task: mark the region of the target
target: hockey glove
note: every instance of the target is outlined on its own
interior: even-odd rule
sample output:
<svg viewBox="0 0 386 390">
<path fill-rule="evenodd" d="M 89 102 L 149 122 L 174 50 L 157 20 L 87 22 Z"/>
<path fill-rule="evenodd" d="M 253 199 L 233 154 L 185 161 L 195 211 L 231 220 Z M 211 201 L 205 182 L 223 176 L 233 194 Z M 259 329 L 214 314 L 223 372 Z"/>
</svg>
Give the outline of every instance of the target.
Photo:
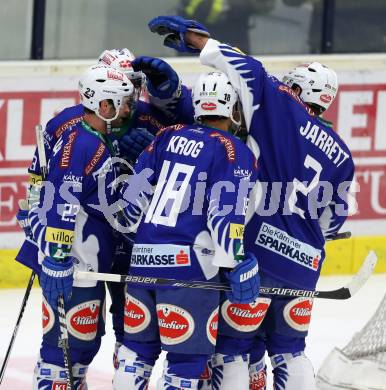
<svg viewBox="0 0 386 390">
<path fill-rule="evenodd" d="M 159 16 L 152 19 L 148 24 L 151 31 L 160 35 L 167 35 L 164 41 L 164 45 L 180 52 L 185 52 L 198 53 L 199 50 L 188 45 L 185 41 L 185 35 L 186 31 L 192 31 L 210 37 L 210 35 L 205 26 L 193 20 L 189 20 L 179 16 Z"/>
<path fill-rule="evenodd" d="M 68 302 L 71 296 L 73 281 L 73 275 L 74 269 L 72 257 L 67 257 L 64 262 L 59 262 L 51 257 L 45 257 L 42 263 L 42 270 L 40 278 L 40 284 L 43 291 L 43 294 L 47 301 L 53 309 L 57 309 L 58 298 L 61 294 L 63 296 L 64 302 Z"/>
<path fill-rule="evenodd" d="M 17 214 L 16 217 L 18 223 L 20 227 L 24 230 L 25 236 L 31 238 L 32 236 L 32 232 L 28 217 L 29 210 L 27 210 L 19 209 Z"/>
<path fill-rule="evenodd" d="M 131 63 L 136 71 L 141 71 L 147 76 L 147 89 L 152 96 L 162 99 L 169 99 L 175 96 L 177 97 L 180 92 L 180 80 L 177 74 L 171 66 L 166 62 L 158 58 L 142 56 L 137 58 Z"/>
<path fill-rule="evenodd" d="M 122 137 L 119 141 L 119 148 L 121 156 L 128 160 L 128 161 L 135 162 L 141 153 L 152 141 L 155 137 L 151 133 L 144 128 L 133 128 L 130 132 Z"/>
<path fill-rule="evenodd" d="M 258 265 L 256 257 L 252 254 L 248 253 L 245 258 L 245 260 L 241 262 L 230 272 L 226 275 L 230 283 L 231 291 L 226 293 L 229 300 L 233 303 L 251 303 L 259 296 L 260 280 L 258 272 Z"/>
</svg>

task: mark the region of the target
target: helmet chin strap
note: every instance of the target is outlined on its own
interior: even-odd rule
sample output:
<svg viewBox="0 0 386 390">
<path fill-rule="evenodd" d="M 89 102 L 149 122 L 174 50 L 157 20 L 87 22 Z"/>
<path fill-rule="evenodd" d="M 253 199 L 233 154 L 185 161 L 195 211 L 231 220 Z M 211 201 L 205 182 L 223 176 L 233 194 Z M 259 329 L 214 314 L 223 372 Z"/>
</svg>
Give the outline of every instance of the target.
<svg viewBox="0 0 386 390">
<path fill-rule="evenodd" d="M 108 135 L 109 133 L 110 135 L 112 126 L 111 127 L 111 122 L 117 119 L 119 115 L 119 108 L 116 108 L 114 104 L 114 107 L 116 111 L 114 117 L 110 118 L 106 118 L 99 113 L 99 109 L 94 111 L 97 116 L 101 119 L 106 122 L 106 127 L 107 125 L 106 132 Z"/>
</svg>

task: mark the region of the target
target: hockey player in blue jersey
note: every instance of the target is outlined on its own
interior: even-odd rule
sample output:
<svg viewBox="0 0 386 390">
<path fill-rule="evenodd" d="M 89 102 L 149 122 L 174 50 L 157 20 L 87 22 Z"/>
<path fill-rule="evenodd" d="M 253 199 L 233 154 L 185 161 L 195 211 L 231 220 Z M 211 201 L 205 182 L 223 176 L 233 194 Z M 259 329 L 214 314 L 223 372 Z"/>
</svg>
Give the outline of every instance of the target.
<svg viewBox="0 0 386 390">
<path fill-rule="evenodd" d="M 307 289 L 314 289 L 325 257 L 324 245 L 326 238 L 334 236 L 340 229 L 348 214 L 348 189 L 353 178 L 354 166 L 350 151 L 328 122 L 319 117 L 331 104 L 336 96 L 338 87 L 337 78 L 334 71 L 316 62 L 301 65 L 286 74 L 282 82 L 267 73 L 261 62 L 228 45 L 210 38 L 209 32 L 199 23 L 174 16 L 160 17 L 152 20 L 148 25 L 152 31 L 166 36 L 164 44 L 180 51 L 201 52 L 200 59 L 202 63 L 216 68 L 226 73 L 240 97 L 249 134 L 247 143 L 258 159 L 259 164 L 257 194 L 255 206 L 249 209 L 245 234 L 245 249 L 254 253 L 259 260 L 262 285 Z M 265 389 L 265 373 L 264 354 L 267 349 L 273 368 L 275 389 L 298 390 L 315 389 L 313 366 L 304 353 L 305 343 L 311 316 L 312 300 L 305 298 L 292 298 L 275 297 L 270 304 L 251 352 L 251 389 Z M 229 333 L 244 340 L 237 345 L 232 344 L 232 338 L 220 337 L 218 348 L 231 348 L 242 353 L 241 347 L 250 348 L 251 333 L 241 328 L 241 335 Z M 227 367 L 228 373 L 222 372 L 232 386 L 232 364 Z"/>
<path fill-rule="evenodd" d="M 191 123 L 193 119 L 192 107 L 190 97 L 190 93 L 185 86 L 181 86 L 179 78 L 175 71 L 165 62 L 159 59 L 150 57 L 139 57 L 135 59 L 134 55 L 127 49 L 104 50 L 98 59 L 98 63 L 115 68 L 125 73 L 136 87 L 134 99 L 136 103 L 131 111 L 122 113 L 112 122 L 109 136 L 114 147 L 116 155 L 134 163 L 140 153 L 151 141 L 154 136 L 162 127 L 173 124 L 177 121 L 183 123 Z M 82 104 L 66 108 L 47 123 L 44 133 L 46 158 L 50 158 L 54 146 L 61 134 L 71 126 L 81 121 L 84 115 L 84 108 Z M 40 268 L 31 253 L 36 252 L 36 245 L 28 238 L 30 230 L 28 219 L 28 210 L 21 210 L 17 217 L 26 232 L 27 238 L 17 259 L 22 263 L 40 273 Z M 37 148 L 29 169 L 29 203 L 33 202 L 39 192 L 39 184 L 41 180 L 41 176 Z M 151 104 L 137 100 L 145 86 L 151 95 Z"/>
<path fill-rule="evenodd" d="M 231 126 L 237 95 L 224 74 L 216 72 L 202 75 L 197 82 L 192 93 L 196 123 L 192 125 L 177 125 L 161 130 L 153 142 L 140 156 L 135 168 L 136 173 L 123 188 L 123 197 L 128 203 L 124 210 L 130 225 L 135 226 L 139 222 L 130 264 L 130 273 L 134 275 L 155 276 L 188 280 L 219 280 L 219 269 L 229 269 L 228 278 L 232 287 L 229 299 L 236 302 L 251 302 L 258 296 L 259 284 L 256 257 L 248 254 L 244 257 L 242 247 L 244 223 L 249 191 L 256 175 L 256 168 L 254 156 L 243 143 L 227 131 Z M 179 288 L 142 288 L 128 285 L 125 306 L 125 331 L 124 344 L 118 351 L 119 367 L 114 376 L 114 389 L 146 389 L 153 366 L 162 348 L 167 354 L 163 373 L 157 384 L 156 390 L 201 389 L 203 385 L 202 375 L 205 370 L 208 358 L 213 354 L 217 335 L 219 292 L 211 290 L 190 290 Z"/>
<path fill-rule="evenodd" d="M 38 245 L 43 258 L 41 260 L 40 284 L 43 292 L 43 339 L 40 351 L 40 357 L 34 372 L 33 389 L 51 389 L 66 388 L 66 377 L 62 350 L 58 345 L 60 331 L 57 309 L 58 296 L 63 296 L 65 305 L 69 336 L 70 355 L 73 366 L 74 390 L 87 389 L 85 376 L 88 366 L 99 349 L 104 329 L 104 300 L 105 292 L 103 283 L 73 281 L 74 269 L 110 272 L 115 242 L 113 230 L 101 210 L 96 207 L 99 203 L 98 187 L 106 183 L 103 190 L 109 203 L 115 201 L 117 192 L 112 184 L 116 177 L 116 170 L 111 161 L 114 151 L 110 140 L 106 135 L 108 123 L 117 118 L 120 111 L 131 111 L 133 102 L 134 87 L 124 73 L 106 66 L 99 65 L 91 68 L 84 73 L 79 82 L 79 90 L 84 111 L 84 115 L 81 121 L 70 126 L 62 133 L 52 150 L 48 163 L 48 173 L 38 197 L 31 207 L 29 214 L 33 239 Z"/>
<path fill-rule="evenodd" d="M 176 72 L 163 60 L 151 57 L 135 57 L 127 48 L 106 50 L 98 57 L 98 63 L 103 65 L 110 66 L 123 72 L 131 80 L 135 87 L 135 94 L 134 99 L 136 103 L 131 112 L 122 113 L 111 124 L 109 131 L 116 155 L 134 163 L 140 153 L 151 141 L 153 135 L 163 127 L 177 122 L 190 123 L 194 120 L 190 97 L 190 93 L 186 87 L 182 85 Z M 72 107 L 68 107 L 48 122 L 44 133 L 46 156 L 50 157 L 52 149 L 60 135 L 69 127 L 81 121 L 84 114 L 84 109 L 82 103 Z M 37 150 L 29 168 L 30 184 L 41 181 L 41 175 Z M 150 104 L 138 99 L 145 88 L 150 92 Z"/>
<path fill-rule="evenodd" d="M 124 72 L 134 85 L 135 89 L 134 99 L 135 103 L 130 111 L 124 108 L 117 118 L 112 122 L 109 136 L 115 151 L 115 155 L 133 163 L 141 152 L 151 141 L 156 133 L 163 127 L 179 121 L 190 123 L 193 119 L 191 100 L 186 98 L 190 94 L 185 86 L 182 86 L 176 72 L 165 62 L 159 59 L 150 57 L 140 57 L 136 59 L 128 49 L 113 49 L 104 51 L 98 58 L 98 63 L 103 65 L 110 66 Z M 82 104 L 66 108 L 47 123 L 44 133 L 46 158 L 50 158 L 54 146 L 60 136 L 70 127 L 82 121 L 84 114 L 84 108 Z M 17 217 L 26 230 L 26 239 L 16 259 L 40 273 L 36 244 L 30 236 L 30 228 L 28 220 L 28 208 L 19 211 Z M 112 303 L 110 310 L 113 315 L 113 325 L 117 340 L 116 348 L 120 345 L 123 335 L 123 315 L 121 309 L 124 298 L 121 285 L 114 283 L 107 284 L 111 291 Z M 41 175 L 37 149 L 29 168 L 29 204 L 33 203 L 38 195 L 40 189 Z M 115 260 L 111 272 L 127 274 L 127 263 L 126 259 L 131 250 L 131 245 L 123 240 L 119 240 L 115 249 Z M 137 100 L 145 88 L 150 92 L 150 103 Z M 181 110 L 186 100 L 189 106 Z"/>
</svg>

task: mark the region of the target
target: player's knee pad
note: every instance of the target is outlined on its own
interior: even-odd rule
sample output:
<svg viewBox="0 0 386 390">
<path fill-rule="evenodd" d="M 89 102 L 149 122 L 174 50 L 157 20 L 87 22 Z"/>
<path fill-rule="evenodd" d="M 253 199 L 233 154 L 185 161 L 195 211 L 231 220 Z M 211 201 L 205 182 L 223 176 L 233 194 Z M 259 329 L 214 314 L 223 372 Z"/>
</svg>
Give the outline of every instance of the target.
<svg viewBox="0 0 386 390">
<path fill-rule="evenodd" d="M 142 390 L 147 388 L 151 373 L 153 367 L 141 361 L 136 353 L 123 345 L 119 348 L 117 357 L 118 359 L 118 367 L 115 372 L 113 380 L 113 390 L 125 390 L 129 389 Z"/>
<path fill-rule="evenodd" d="M 263 356 L 260 361 L 257 362 L 249 365 L 249 382 L 250 390 L 265 390 L 266 388 L 266 381 L 267 375 L 266 370 L 265 357 Z"/>
<path fill-rule="evenodd" d="M 274 381 L 274 390 L 316 390 L 315 379 L 313 367 L 310 361 L 303 352 L 298 352 L 296 353 L 291 353 L 279 354 L 271 356 L 271 361 L 273 369 Z"/>
<path fill-rule="evenodd" d="M 225 355 L 217 353 L 212 356 L 211 366 L 211 374 L 212 388 L 215 390 L 235 390 L 233 389 L 245 390 L 249 390 L 249 373 L 248 366 L 249 362 L 248 355 Z"/>
<path fill-rule="evenodd" d="M 33 378 L 33 390 L 58 389 L 65 389 L 67 383 L 66 368 L 56 365 L 47 363 L 41 360 L 40 359 L 35 368 Z M 73 367 L 74 390 L 87 390 L 86 378 L 85 378 L 88 367 L 80 364 L 76 363 Z"/>
</svg>

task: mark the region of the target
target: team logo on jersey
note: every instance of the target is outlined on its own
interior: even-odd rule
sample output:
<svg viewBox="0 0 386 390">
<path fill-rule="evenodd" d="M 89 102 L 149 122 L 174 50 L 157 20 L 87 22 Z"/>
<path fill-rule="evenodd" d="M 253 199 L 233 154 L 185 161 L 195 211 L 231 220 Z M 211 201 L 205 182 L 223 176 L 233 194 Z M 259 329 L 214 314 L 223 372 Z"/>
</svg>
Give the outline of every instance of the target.
<svg viewBox="0 0 386 390">
<path fill-rule="evenodd" d="M 235 147 L 232 140 L 217 132 L 210 133 L 210 137 L 214 137 L 219 139 L 219 140 L 226 150 L 227 156 L 228 161 L 233 163 L 235 161 L 236 155 Z"/>
<path fill-rule="evenodd" d="M 218 308 L 216 308 L 211 314 L 209 318 L 208 319 L 206 327 L 207 336 L 210 342 L 214 345 L 216 345 L 216 342 L 218 330 L 218 325 L 219 317 Z"/>
<path fill-rule="evenodd" d="M 234 257 L 236 261 L 240 261 L 244 260 L 244 245 L 242 241 L 240 242 L 236 242 L 235 245 L 235 257 Z"/>
<path fill-rule="evenodd" d="M 280 84 L 278 88 L 279 91 L 286 93 L 291 96 L 301 105 L 302 105 L 309 115 L 314 116 L 316 116 L 315 115 L 312 109 L 303 102 L 300 98 L 289 86 L 282 84 Z"/>
<path fill-rule="evenodd" d="M 284 231 L 266 223 L 263 223 L 259 232 L 255 243 L 260 246 L 268 250 L 276 253 L 296 263 L 313 271 L 317 272 L 320 269 L 321 251 L 291 236 Z"/>
<path fill-rule="evenodd" d="M 38 175 L 31 173 L 29 175 L 29 184 L 32 185 L 41 185 L 42 183 L 42 176 L 40 175 Z"/>
<path fill-rule="evenodd" d="M 190 254 L 189 246 L 183 246 L 164 244 L 147 245 L 141 244 L 135 244 L 132 250 L 131 261 L 131 267 L 183 267 L 191 265 Z"/>
<path fill-rule="evenodd" d="M 211 102 L 204 102 L 201 104 L 201 108 L 204 110 L 208 111 L 212 111 L 216 109 L 217 107 L 217 105 L 215 103 Z"/>
<path fill-rule="evenodd" d="M 72 308 L 68 311 L 66 316 L 68 325 L 68 331 L 75 337 L 81 340 L 88 341 L 93 340 L 96 336 L 97 332 L 99 315 L 100 311 L 100 300 L 94 300 L 81 303 Z"/>
<path fill-rule="evenodd" d="M 88 163 L 84 170 L 85 175 L 88 175 L 95 167 L 102 157 L 103 154 L 106 148 L 106 146 L 101 142 L 98 147 L 98 148 L 91 159 Z"/>
<path fill-rule="evenodd" d="M 58 128 L 57 129 L 55 132 L 55 138 L 58 139 L 65 131 L 71 127 L 75 126 L 75 125 L 83 120 L 83 116 L 79 116 L 71 119 L 67 121 Z M 44 134 L 49 134 L 45 132 L 44 132 Z"/>
<path fill-rule="evenodd" d="M 231 223 L 229 229 L 229 237 L 235 239 L 243 239 L 244 233 L 244 226 L 243 224 L 239 224 Z"/>
<path fill-rule="evenodd" d="M 283 312 L 283 316 L 288 325 L 294 329 L 303 332 L 308 330 L 311 318 L 311 314 L 313 305 L 313 301 L 312 299 L 300 297 L 292 300 L 284 307 Z"/>
<path fill-rule="evenodd" d="M 49 332 L 52 328 L 55 322 L 55 316 L 53 310 L 44 297 L 43 296 L 42 305 L 42 324 L 43 334 L 45 334 Z"/>
<path fill-rule="evenodd" d="M 60 162 L 60 167 L 63 168 L 68 168 L 70 164 L 71 157 L 74 144 L 77 135 L 77 131 L 74 131 L 69 134 L 68 139 L 62 150 L 62 154 Z"/>
<path fill-rule="evenodd" d="M 145 304 L 144 304 L 139 300 L 135 298 L 130 294 L 126 293 L 124 312 L 124 331 L 131 334 L 138 333 L 142 331 L 149 325 L 151 318 L 150 312 L 149 311 Z"/>
<path fill-rule="evenodd" d="M 181 343 L 187 340 L 194 333 L 195 324 L 193 319 L 189 312 L 180 307 L 169 304 L 157 304 L 156 308 L 161 342 L 166 345 L 173 345 Z"/>
<path fill-rule="evenodd" d="M 228 299 L 223 303 L 221 309 L 221 313 L 228 325 L 237 330 L 241 332 L 250 332 L 258 329 L 262 322 L 266 314 L 271 301 L 271 299 L 267 298 L 259 298 L 252 303 L 248 304 L 241 304 L 231 303 Z"/>
<path fill-rule="evenodd" d="M 63 182 L 71 183 L 72 185 L 77 186 L 81 186 L 83 179 L 83 177 L 81 176 L 74 175 L 71 173 L 70 173 L 63 176 Z"/>
<path fill-rule="evenodd" d="M 51 227 L 47 227 L 46 229 L 45 236 L 45 240 L 48 242 L 60 244 L 64 244 L 69 245 L 73 244 L 74 236 L 74 231 L 65 229 L 59 229 Z"/>
<path fill-rule="evenodd" d="M 234 168 L 234 176 L 238 178 L 250 178 L 251 174 L 252 176 L 252 171 L 247 169 L 243 169 L 239 166 L 236 168 Z"/>
</svg>

